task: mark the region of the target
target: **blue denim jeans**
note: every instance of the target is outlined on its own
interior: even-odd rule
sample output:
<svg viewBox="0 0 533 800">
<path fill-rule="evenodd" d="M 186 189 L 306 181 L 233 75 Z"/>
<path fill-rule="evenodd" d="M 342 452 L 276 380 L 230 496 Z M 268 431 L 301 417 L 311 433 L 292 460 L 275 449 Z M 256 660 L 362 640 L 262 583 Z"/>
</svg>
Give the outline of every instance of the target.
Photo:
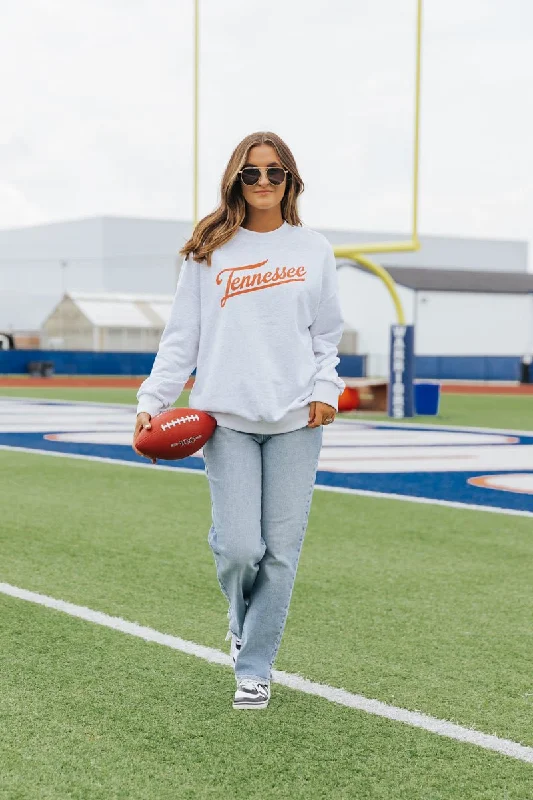
<svg viewBox="0 0 533 800">
<path fill-rule="evenodd" d="M 271 680 L 272 666 L 278 651 L 287 616 L 302 544 L 307 527 L 323 434 L 323 425 L 313 428 L 305 427 L 279 434 L 266 434 L 242 432 L 218 425 L 212 436 L 203 447 L 206 474 L 209 482 L 212 506 L 212 523 L 208 536 L 208 543 L 214 555 L 218 580 L 222 591 L 229 604 L 229 629 L 243 642 L 236 660 L 235 675 L 237 679 Z"/>
</svg>

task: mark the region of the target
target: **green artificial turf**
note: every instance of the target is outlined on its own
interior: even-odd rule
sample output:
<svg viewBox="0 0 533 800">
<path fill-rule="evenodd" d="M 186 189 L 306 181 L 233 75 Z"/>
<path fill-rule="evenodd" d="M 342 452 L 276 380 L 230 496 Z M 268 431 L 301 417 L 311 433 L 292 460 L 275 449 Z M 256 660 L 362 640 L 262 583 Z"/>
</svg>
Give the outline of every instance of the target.
<svg viewBox="0 0 533 800">
<path fill-rule="evenodd" d="M 129 388 L 74 387 L 70 388 L 66 387 L 0 387 L 0 396 L 51 399 L 87 402 L 114 403 L 136 405 L 136 390 Z M 182 399 L 189 394 L 189 390 L 182 393 Z M 180 401 L 180 405 L 186 404 Z"/>
<path fill-rule="evenodd" d="M 532 431 L 533 427 L 533 395 L 458 395 L 443 393 L 441 397 L 439 416 L 418 416 L 404 421 L 412 423 L 458 426 L 490 427 Z M 0 396 L 26 397 L 101 402 L 123 403 L 136 405 L 136 389 L 114 389 L 89 387 L 69 388 L 0 388 Z M 354 418 L 364 420 L 377 420 L 395 424 L 386 414 L 339 413 L 337 418 Z M 190 392 L 186 389 L 175 403 L 179 406 L 187 406 Z"/>
<path fill-rule="evenodd" d="M 230 706 L 235 682 L 231 670 L 0 594 L 0 799 L 12 800 L 217 798 L 338 798 L 402 800 L 532 800 L 533 766 L 274 685 L 271 703 L 266 712 L 234 712 Z M 533 746 L 532 607 L 533 533 L 531 519 L 315 490 L 287 624 L 275 668 Z M 0 581 L 70 601 L 228 652 L 226 603 L 219 588 L 207 536 L 212 517 L 206 474 L 195 475 L 0 450 Z M 533 429 L 529 397 L 443 395 L 440 423 Z M 135 404 L 135 390 L 49 389 L 47 397 Z M 24 396 L 43 396 L 44 390 L 26 390 Z M 0 394 L 20 396 L 20 390 L 1 389 Z M 188 404 L 188 391 L 176 403 Z"/>
<path fill-rule="evenodd" d="M 226 800 L 230 798 L 307 800 L 311 798 L 373 800 L 451 800 L 526 800 L 531 784 L 531 766 L 506 757 L 330 703 L 275 685 L 269 709 L 257 713 L 231 710 L 234 681 L 231 670 L 37 606 L 0 595 L 2 622 L 0 637 L 2 748 L 0 752 L 0 797 L 21 800 Z"/>
<path fill-rule="evenodd" d="M 532 745 L 533 679 L 531 673 L 532 632 L 531 628 L 533 545 L 531 519 L 326 492 L 316 489 L 286 630 L 276 666 L 322 682 Z M 224 639 L 227 628 L 226 603 L 218 587 L 212 555 L 207 543 L 211 509 L 206 474 L 192 475 L 12 452 L 0 452 L 0 486 L 9 486 L 8 503 L 4 503 L 0 541 L 2 555 L 1 580 L 129 619 L 212 647 L 228 649 Z"/>
<path fill-rule="evenodd" d="M 529 431 L 533 431 L 533 395 L 488 395 L 474 394 L 470 395 L 441 393 L 439 416 L 418 416 L 405 422 L 428 424 L 438 424 L 450 426 L 489 427 Z M 384 414 L 371 415 L 367 418 L 395 423 Z"/>
</svg>

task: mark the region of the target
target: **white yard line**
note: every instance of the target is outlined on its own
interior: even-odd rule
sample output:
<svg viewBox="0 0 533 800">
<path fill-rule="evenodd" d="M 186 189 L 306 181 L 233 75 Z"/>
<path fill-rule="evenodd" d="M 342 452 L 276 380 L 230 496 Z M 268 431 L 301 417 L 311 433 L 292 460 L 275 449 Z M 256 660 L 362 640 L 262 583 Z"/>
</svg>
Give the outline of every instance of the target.
<svg viewBox="0 0 533 800">
<path fill-rule="evenodd" d="M 508 515 L 533 518 L 533 512 L 497 507 L 486 506 L 414 496 L 377 492 L 346 487 L 339 487 L 316 484 L 315 490 L 335 492 L 372 497 L 380 499 L 388 499 L 447 507 Z M 69 453 L 65 453 L 38 449 L 0 445 L 0 451 L 4 450 L 8 451 L 21 452 L 66 458 L 79 459 L 124 466 L 169 471 L 205 476 L 205 470 L 179 467 L 180 468 L 171 467 L 160 464 L 142 463 L 125 460 Z"/>
<path fill-rule="evenodd" d="M 142 468 L 150 468 L 153 470 L 159 470 L 177 472 L 183 472 L 198 475 L 205 475 L 205 471 L 191 468 L 177 468 L 168 466 L 161 464 L 152 464 L 146 460 L 146 463 L 129 461 L 124 459 L 118 459 L 86 455 L 74 453 L 68 453 L 21 447 L 13 447 L 5 445 L 0 445 L 0 450 L 30 453 L 57 457 L 78 459 L 110 464 L 117 464 L 123 466 Z"/>
<path fill-rule="evenodd" d="M 325 700 L 428 731 L 444 737 L 464 742 L 514 758 L 533 765 L 533 748 L 427 715 L 417 711 L 410 711 L 324 684 L 316 683 L 294 674 L 273 670 L 272 678 L 273 682 L 304 693 L 321 697 Z M 75 617 L 192 655 L 209 662 L 232 667 L 230 656 L 218 650 L 200 645 L 123 619 L 4 583 L 0 583 L 0 593 L 53 609 Z"/>
</svg>

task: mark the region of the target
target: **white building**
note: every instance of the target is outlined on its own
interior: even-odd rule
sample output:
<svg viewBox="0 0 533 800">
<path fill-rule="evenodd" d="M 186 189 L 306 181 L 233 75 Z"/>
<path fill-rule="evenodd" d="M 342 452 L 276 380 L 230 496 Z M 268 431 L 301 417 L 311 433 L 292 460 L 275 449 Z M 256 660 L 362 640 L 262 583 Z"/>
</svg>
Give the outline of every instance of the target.
<svg viewBox="0 0 533 800">
<path fill-rule="evenodd" d="M 38 331 L 65 295 L 83 292 L 101 295 L 108 293 L 173 295 L 182 259 L 177 253 L 193 231 L 190 222 L 104 216 L 0 231 L 0 331 Z M 379 263 L 386 266 L 398 284 L 408 321 L 417 323 L 416 346 L 417 354 L 500 354 L 519 355 L 531 347 L 532 307 L 527 242 L 450 237 L 422 236 L 419 252 L 375 256 Z M 388 351 L 388 326 L 395 321 L 393 306 L 381 281 L 339 258 L 339 274 L 343 312 L 347 327 L 356 331 L 354 336 L 345 335 L 345 340 L 357 338 L 357 351 L 375 358 L 377 364 Z M 318 229 L 334 244 L 399 239 L 398 233 L 375 233 Z M 126 324 L 129 342 L 150 340 L 150 334 L 140 334 L 141 328 Z M 103 325 L 108 331 L 103 340 L 118 339 L 117 327 Z M 49 322 L 45 336 L 54 339 Z M 92 332 L 97 327 L 93 317 Z"/>
<path fill-rule="evenodd" d="M 415 325 L 415 351 L 417 355 L 448 356 L 472 355 L 495 356 L 520 356 L 526 353 L 533 353 L 533 273 L 484 272 L 460 270 L 430 270 L 415 268 L 389 267 L 388 271 L 395 281 L 407 323 Z M 397 321 L 396 312 L 388 291 L 379 278 L 339 258 L 339 280 L 342 311 L 345 323 L 357 331 L 358 341 L 358 352 L 369 356 L 368 373 L 374 375 L 388 374 L 387 359 L 389 344 L 389 327 Z"/>
<path fill-rule="evenodd" d="M 155 352 L 170 313 L 173 296 L 160 294 L 131 294 L 109 293 L 67 292 L 44 321 L 41 330 L 41 348 L 46 349 L 68 350 Z"/>
<path fill-rule="evenodd" d="M 4 230 L 0 230 L 0 331 L 37 331 L 66 291 L 141 293 L 170 293 L 174 291 L 181 259 L 176 254 L 190 235 L 191 225 L 170 220 L 157 220 L 107 217 L 97 217 L 84 219 Z"/>
</svg>

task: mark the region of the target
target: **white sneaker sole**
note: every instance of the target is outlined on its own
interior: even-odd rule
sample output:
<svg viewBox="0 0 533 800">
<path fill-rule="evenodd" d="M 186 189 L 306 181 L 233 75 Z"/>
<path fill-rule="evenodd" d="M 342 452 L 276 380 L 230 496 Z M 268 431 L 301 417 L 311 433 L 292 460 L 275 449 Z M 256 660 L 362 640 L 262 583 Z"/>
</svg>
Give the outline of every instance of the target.
<svg viewBox="0 0 533 800">
<path fill-rule="evenodd" d="M 238 703 L 233 702 L 233 709 L 239 710 L 244 709 L 254 710 L 256 709 L 261 710 L 267 708 L 269 702 L 268 700 L 262 701 L 255 703 L 240 702 Z"/>
</svg>

